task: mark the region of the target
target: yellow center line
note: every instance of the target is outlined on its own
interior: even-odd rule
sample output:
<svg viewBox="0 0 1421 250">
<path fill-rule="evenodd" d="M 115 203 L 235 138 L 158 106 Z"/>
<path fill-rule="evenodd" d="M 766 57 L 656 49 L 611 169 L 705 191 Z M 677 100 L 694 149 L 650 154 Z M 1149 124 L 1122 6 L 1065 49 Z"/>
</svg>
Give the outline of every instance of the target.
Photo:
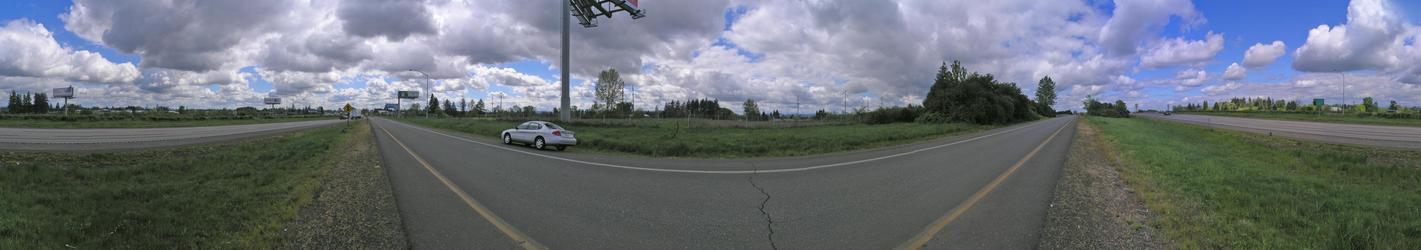
<svg viewBox="0 0 1421 250">
<path fill-rule="evenodd" d="M 380 129 L 384 132 L 401 147 L 420 164 L 449 189 L 462 199 L 465 204 L 475 210 L 480 216 L 493 225 L 500 231 L 524 249 L 546 249 L 548 248 L 538 243 L 493 213 L 455 185 L 427 162 L 409 148 L 382 126 Z"/>
<path fill-rule="evenodd" d="M 936 220 L 924 230 L 908 241 L 897 247 L 896 249 L 904 249 L 915 250 L 920 248 L 933 238 L 941 230 L 970 209 L 978 202 L 991 192 L 1036 154 L 1046 145 L 1054 139 L 1064 128 L 1069 127 L 1069 122 L 1067 124 L 1058 129 L 1049 137 L 1024 157 L 988 184 L 969 197 L 966 201 L 960 204 L 948 213 Z"/>
</svg>

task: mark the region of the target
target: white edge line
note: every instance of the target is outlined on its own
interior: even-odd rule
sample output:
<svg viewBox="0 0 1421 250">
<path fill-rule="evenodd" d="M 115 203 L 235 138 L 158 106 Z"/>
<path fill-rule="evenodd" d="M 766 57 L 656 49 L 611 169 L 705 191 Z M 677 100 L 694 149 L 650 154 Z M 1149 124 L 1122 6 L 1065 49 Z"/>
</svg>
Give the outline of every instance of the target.
<svg viewBox="0 0 1421 250">
<path fill-rule="evenodd" d="M 842 166 L 863 163 L 893 158 L 959 144 L 964 143 L 1040 125 L 1046 122 L 1014 128 L 972 138 L 896 154 L 860 160 L 797 168 L 766 170 L 729 170 L 721 171 L 666 169 L 637 167 L 603 163 L 585 161 L 529 152 L 472 140 L 417 126 L 405 124 L 392 120 L 388 120 L 393 123 L 437 134 L 456 139 L 486 146 L 492 148 L 514 152 L 551 159 L 583 164 L 590 165 L 644 171 L 684 173 L 709 174 L 742 174 L 795 172 Z"/>
</svg>

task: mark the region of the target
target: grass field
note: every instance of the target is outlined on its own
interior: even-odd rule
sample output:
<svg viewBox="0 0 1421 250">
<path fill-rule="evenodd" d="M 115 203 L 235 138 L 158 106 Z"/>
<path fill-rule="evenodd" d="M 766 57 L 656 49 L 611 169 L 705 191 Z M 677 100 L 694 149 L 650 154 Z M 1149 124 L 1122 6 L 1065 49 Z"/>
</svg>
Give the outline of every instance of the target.
<svg viewBox="0 0 1421 250">
<path fill-rule="evenodd" d="M 136 119 L 130 120 L 73 121 L 34 120 L 24 119 L 0 119 L 0 127 L 25 128 L 142 128 L 210 126 L 251 124 L 285 122 L 338 119 L 334 117 L 318 117 L 316 118 L 275 118 L 267 119 L 263 118 L 243 119 L 208 120 L 188 120 L 166 121 L 156 121 Z"/>
<path fill-rule="evenodd" d="M 1266 112 L 1179 112 L 1185 114 L 1207 115 L 1235 117 L 1301 121 L 1322 122 L 1363 124 L 1372 125 L 1407 126 L 1421 126 L 1421 119 L 1392 119 L 1373 116 L 1363 117 L 1353 114 L 1340 114 L 1330 113 L 1320 114 L 1298 113 Z"/>
<path fill-rule="evenodd" d="M 1147 206 L 1158 215 L 1154 222 L 1177 248 L 1285 249 L 1401 249 L 1421 246 L 1421 182 L 1421 152 L 1322 144 L 1145 119 L 1120 119 L 1091 117 L 1088 122 L 1100 128 L 1111 148 L 1122 157 L 1126 167 L 1122 168 L 1126 180 L 1133 189 L 1141 193 Z"/>
<path fill-rule="evenodd" d="M 0 234 L 0 249 L 130 248 L 135 249 L 198 248 L 227 248 L 260 249 L 277 247 L 284 222 L 296 216 L 299 208 L 312 199 L 335 154 L 330 151 L 350 139 L 351 133 L 343 131 L 343 126 L 331 126 L 282 135 L 223 144 L 159 150 L 89 154 L 0 152 Z"/>
<path fill-rule="evenodd" d="M 822 124 L 798 127 L 785 127 L 783 121 L 777 125 L 770 122 L 750 122 L 750 128 L 736 127 L 745 122 L 713 121 L 697 121 L 694 128 L 687 129 L 686 124 L 678 119 L 643 119 L 636 123 L 598 124 L 596 120 L 569 123 L 565 127 L 575 132 L 580 144 L 567 150 L 572 151 L 588 151 L 663 157 L 729 158 L 775 156 L 794 156 L 845 151 L 912 142 L 949 135 L 976 131 L 992 127 L 957 123 L 941 124 L 900 123 L 877 125 L 853 124 Z M 519 122 L 484 119 L 401 119 L 406 122 L 493 138 L 497 138 L 501 131 L 516 126 Z"/>
</svg>

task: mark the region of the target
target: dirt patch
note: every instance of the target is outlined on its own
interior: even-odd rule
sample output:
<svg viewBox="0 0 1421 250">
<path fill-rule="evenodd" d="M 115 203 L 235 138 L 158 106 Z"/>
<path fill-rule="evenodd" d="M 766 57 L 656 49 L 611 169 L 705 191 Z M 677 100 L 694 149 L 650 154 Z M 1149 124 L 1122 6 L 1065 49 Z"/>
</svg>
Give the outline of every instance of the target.
<svg viewBox="0 0 1421 250">
<path fill-rule="evenodd" d="M 1082 119 L 1077 127 L 1077 136 L 1068 155 L 1065 171 L 1057 185 L 1048 211 L 1047 220 L 1038 248 L 1045 249 L 1163 249 L 1166 242 L 1150 224 L 1151 213 L 1123 180 L 1117 170 L 1122 165 L 1111 149 L 1103 140 L 1096 129 Z"/>
<path fill-rule="evenodd" d="M 340 154 L 332 164 L 331 169 L 315 199 L 300 210 L 298 219 L 289 222 L 283 232 L 285 248 L 298 249 L 408 249 L 408 245 L 390 183 L 380 159 L 368 122 L 359 122 L 348 129 L 349 133 L 354 133 L 342 147 L 331 151 Z"/>
</svg>

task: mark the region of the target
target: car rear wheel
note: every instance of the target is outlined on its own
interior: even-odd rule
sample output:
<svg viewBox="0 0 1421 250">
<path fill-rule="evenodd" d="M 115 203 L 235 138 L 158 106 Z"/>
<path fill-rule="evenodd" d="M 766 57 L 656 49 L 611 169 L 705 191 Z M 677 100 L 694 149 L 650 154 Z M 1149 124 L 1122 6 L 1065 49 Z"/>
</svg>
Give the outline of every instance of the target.
<svg viewBox="0 0 1421 250">
<path fill-rule="evenodd" d="M 560 145 L 555 147 L 556 149 L 556 150 L 560 151 L 564 151 L 567 147 L 567 146 Z"/>
<path fill-rule="evenodd" d="M 511 136 L 508 134 L 504 134 L 503 139 L 503 143 L 506 144 L 512 144 Z"/>
<path fill-rule="evenodd" d="M 541 137 L 536 137 L 534 141 L 534 145 L 533 145 L 536 149 L 543 150 L 547 147 L 546 146 L 544 139 Z"/>
</svg>

